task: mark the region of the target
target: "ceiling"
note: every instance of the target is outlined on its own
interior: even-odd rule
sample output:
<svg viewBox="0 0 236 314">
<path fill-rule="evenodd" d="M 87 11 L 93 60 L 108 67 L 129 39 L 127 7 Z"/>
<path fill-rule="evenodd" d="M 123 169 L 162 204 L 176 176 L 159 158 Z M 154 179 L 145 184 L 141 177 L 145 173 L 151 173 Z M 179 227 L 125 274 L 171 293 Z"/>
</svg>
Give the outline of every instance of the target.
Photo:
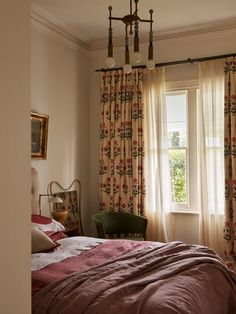
<svg viewBox="0 0 236 314">
<path fill-rule="evenodd" d="M 107 38 L 108 32 L 108 6 L 113 6 L 112 15 L 122 17 L 129 13 L 129 0 L 32 0 L 32 12 L 36 12 L 62 28 L 81 41 L 87 44 Z M 153 16 L 154 22 L 153 26 L 154 34 L 169 32 L 184 29 L 196 29 L 217 25 L 225 25 L 234 23 L 236 26 L 236 0 L 143 0 L 139 0 L 138 7 L 138 15 L 143 19 L 149 19 L 149 8 L 154 10 Z M 119 21 L 113 21 L 113 37 L 123 36 L 124 32 L 124 24 Z M 140 23 L 140 34 L 148 32 L 148 23 Z"/>
</svg>

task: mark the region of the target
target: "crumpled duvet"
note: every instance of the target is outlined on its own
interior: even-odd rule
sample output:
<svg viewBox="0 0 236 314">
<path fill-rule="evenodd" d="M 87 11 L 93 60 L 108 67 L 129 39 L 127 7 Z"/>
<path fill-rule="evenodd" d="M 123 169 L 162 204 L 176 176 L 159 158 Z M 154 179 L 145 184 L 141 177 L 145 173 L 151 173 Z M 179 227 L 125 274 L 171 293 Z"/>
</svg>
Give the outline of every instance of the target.
<svg viewBox="0 0 236 314">
<path fill-rule="evenodd" d="M 82 313 L 91 314 L 146 314 L 151 313 L 170 314 L 174 313 L 183 314 L 231 314 L 236 313 L 236 275 L 227 269 L 220 258 L 212 251 L 206 247 L 194 245 L 188 245 L 181 242 L 171 242 L 166 244 L 155 246 L 148 246 L 136 251 L 125 254 L 103 264 L 88 270 L 74 273 L 50 284 L 34 295 L 32 301 L 32 313 L 37 314 L 78 314 Z"/>
</svg>

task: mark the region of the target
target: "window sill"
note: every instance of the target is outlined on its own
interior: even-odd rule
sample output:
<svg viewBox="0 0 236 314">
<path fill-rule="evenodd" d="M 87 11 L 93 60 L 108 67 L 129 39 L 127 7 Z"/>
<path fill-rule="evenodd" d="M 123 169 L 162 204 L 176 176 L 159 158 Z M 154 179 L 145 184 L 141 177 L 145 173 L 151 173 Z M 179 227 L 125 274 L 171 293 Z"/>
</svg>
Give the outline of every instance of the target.
<svg viewBox="0 0 236 314">
<path fill-rule="evenodd" d="M 181 214 L 192 215 L 199 215 L 199 212 L 193 211 L 189 211 L 185 210 L 187 211 L 179 210 L 173 210 L 168 213 L 176 215 L 174 214 L 180 214 L 183 215 Z"/>
<path fill-rule="evenodd" d="M 181 215 L 199 215 L 199 212 L 193 211 L 173 210 L 169 212 L 168 213 L 168 214 Z M 223 218 L 224 214 L 225 213 L 219 213 L 218 216 L 222 216 Z M 214 215 L 215 215 L 217 214 L 211 213 L 209 214 Z"/>
</svg>

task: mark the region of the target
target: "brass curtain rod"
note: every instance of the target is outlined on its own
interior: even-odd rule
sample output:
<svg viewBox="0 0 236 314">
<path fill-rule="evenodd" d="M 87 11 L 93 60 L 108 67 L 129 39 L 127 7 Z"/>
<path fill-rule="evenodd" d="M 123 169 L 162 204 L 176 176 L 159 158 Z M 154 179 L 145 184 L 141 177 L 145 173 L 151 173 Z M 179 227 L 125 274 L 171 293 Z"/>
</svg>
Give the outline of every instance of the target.
<svg viewBox="0 0 236 314">
<path fill-rule="evenodd" d="M 156 62 L 155 67 L 159 67 L 175 65 L 183 64 L 200 62 L 212 60 L 221 59 L 231 57 L 236 57 L 236 53 L 230 53 L 232 54 L 228 54 L 213 56 L 198 58 L 194 58 L 192 59 L 190 58 L 182 60 L 173 61 L 161 63 L 157 63 Z M 118 68 L 109 69 L 99 68 L 101 69 L 96 69 L 95 72 L 105 72 L 109 71 L 122 70 L 122 67 L 118 67 Z M 144 65 L 140 65 L 136 66 L 131 67 L 133 68 L 146 68 L 146 66 Z"/>
</svg>

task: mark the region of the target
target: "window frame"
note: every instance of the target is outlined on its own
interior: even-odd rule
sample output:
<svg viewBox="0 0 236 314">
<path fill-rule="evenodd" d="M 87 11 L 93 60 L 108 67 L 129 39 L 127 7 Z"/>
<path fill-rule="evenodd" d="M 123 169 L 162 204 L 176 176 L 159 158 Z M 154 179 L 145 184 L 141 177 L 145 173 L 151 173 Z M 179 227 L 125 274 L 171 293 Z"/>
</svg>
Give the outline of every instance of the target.
<svg viewBox="0 0 236 314">
<path fill-rule="evenodd" d="M 197 203 L 197 197 L 198 193 L 197 184 L 197 126 L 197 91 L 199 88 L 199 83 L 197 79 L 193 81 L 170 82 L 166 84 L 165 94 L 173 95 L 181 93 L 186 92 L 187 101 L 186 116 L 187 114 L 186 121 L 186 149 L 186 178 L 187 198 L 187 202 L 183 204 L 179 203 L 171 203 L 170 212 L 195 213 L 199 213 Z"/>
</svg>

